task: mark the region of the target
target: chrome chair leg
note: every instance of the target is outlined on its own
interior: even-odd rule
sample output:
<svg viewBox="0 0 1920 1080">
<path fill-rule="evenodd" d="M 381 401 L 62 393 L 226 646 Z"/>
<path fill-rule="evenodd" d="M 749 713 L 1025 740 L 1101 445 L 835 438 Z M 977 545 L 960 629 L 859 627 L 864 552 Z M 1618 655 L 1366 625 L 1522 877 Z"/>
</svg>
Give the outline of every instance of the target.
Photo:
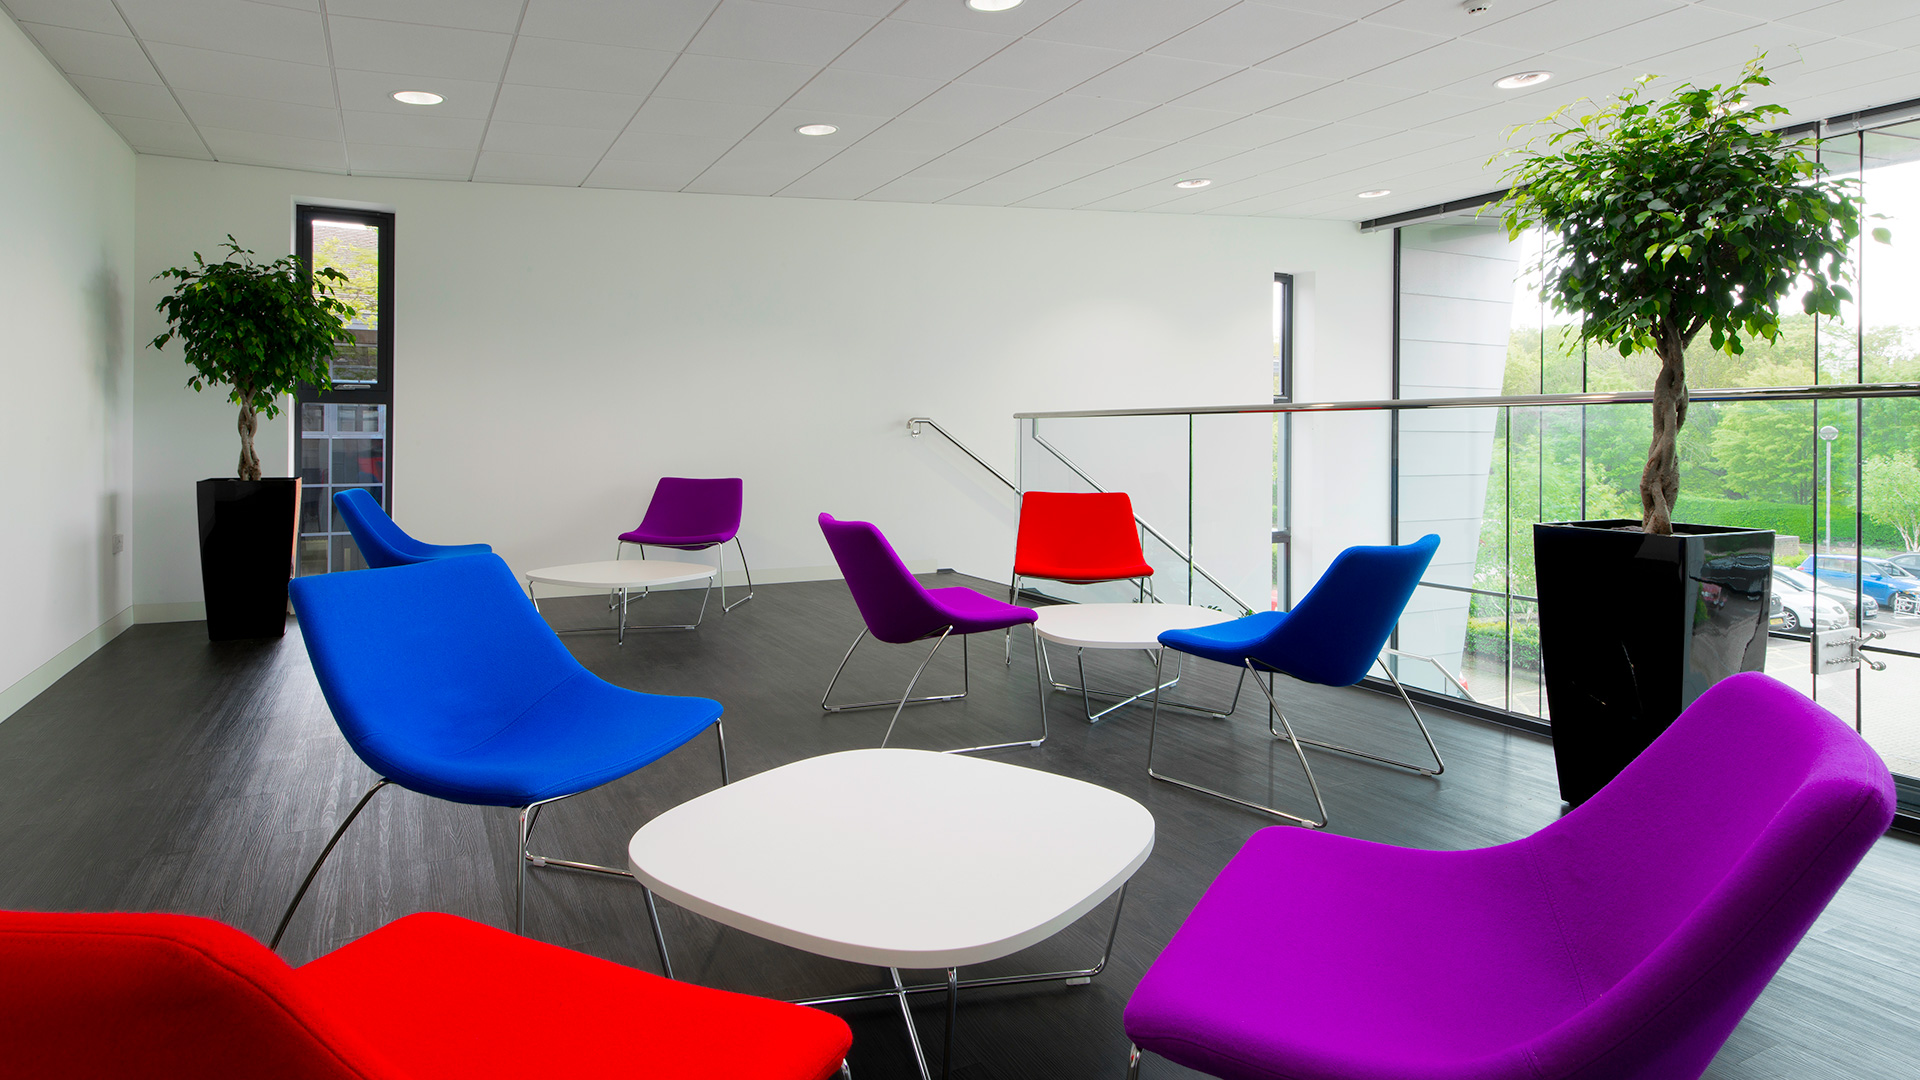
<svg viewBox="0 0 1920 1080">
<path fill-rule="evenodd" d="M 917 681 L 940 647 L 951 633 L 952 629 L 950 625 L 941 632 L 938 638 L 911 678 L 899 703 L 896 707 L 880 746 L 885 748 Z M 966 638 L 963 634 L 963 690 L 960 697 L 964 697 L 967 691 L 967 677 Z"/>
<path fill-rule="evenodd" d="M 1157 722 L 1159 710 L 1159 698 L 1157 690 L 1150 722 L 1148 772 L 1150 777 L 1313 828 L 1326 827 L 1328 816 L 1322 795 L 1303 751 L 1288 722 L 1274 701 L 1270 687 L 1260 682 L 1258 671 L 1253 669 L 1250 659 L 1244 666 L 1255 674 L 1255 681 L 1266 693 L 1271 707 L 1270 728 L 1273 716 L 1278 716 L 1280 724 L 1286 728 L 1286 738 L 1292 747 L 1307 779 L 1319 812 L 1318 820 L 1313 819 L 1239 797 L 1189 781 L 1156 772 L 1153 765 L 1157 734 Z M 1165 650 L 1156 666 L 1155 684 L 1160 682 Z"/>
<path fill-rule="evenodd" d="M 829 704 L 828 698 L 859 644 L 865 639 L 869 631 L 863 628 L 847 651 L 822 697 L 820 707 L 824 712 L 837 713 L 885 707 L 899 707 L 901 699 L 890 699 L 840 704 Z M 906 699 L 904 704 L 918 704 L 965 699 L 967 691 L 963 672 L 963 690 L 960 694 L 936 695 Z"/>
<path fill-rule="evenodd" d="M 542 808 L 574 796 L 568 795 L 529 805 L 526 809 L 524 827 L 521 837 L 522 875 L 526 866 L 556 868 L 633 879 L 631 870 L 536 854 L 530 851 L 529 840 Z M 724 737 L 723 722 L 717 719 L 713 725 L 717 739 L 722 785 L 730 784 L 730 772 Z"/>
<path fill-rule="evenodd" d="M 753 598 L 754 594 L 750 566 L 744 553 L 744 548 L 736 534 L 734 541 L 743 566 L 748 589 L 747 595 L 740 600 L 729 604 L 726 599 L 726 588 L 724 580 L 723 558 L 716 557 L 721 566 L 720 570 L 723 614 Z M 722 556 L 725 545 L 721 545 Z"/>
<path fill-rule="evenodd" d="M 383 777 L 368 789 L 336 829 L 318 857 L 312 865 L 283 914 L 269 944 L 270 950 L 276 950 L 285 933 L 292 918 L 322 866 L 349 827 L 377 792 L 393 782 Z"/>
<path fill-rule="evenodd" d="M 1383 658 L 1375 658 L 1402 698 L 1434 759 L 1433 767 L 1398 760 L 1345 746 L 1314 740 L 1299 740 L 1306 745 L 1328 750 L 1411 770 L 1425 776 L 1438 776 L 1444 772 L 1445 766 L 1431 735 L 1405 689 Z M 1291 728 L 1287 735 L 1274 728 L 1270 711 L 1269 729 L 1274 738 L 1291 739 Z"/>
<path fill-rule="evenodd" d="M 1021 575 L 1014 574 L 1010 579 L 1009 595 L 1008 604 L 1017 604 L 1018 583 Z M 1011 667 L 1011 640 L 1012 628 L 1008 627 L 1005 632 L 1004 637 L 1005 661 L 1007 666 Z"/>
<path fill-rule="evenodd" d="M 1140 1062 L 1142 1051 L 1135 1045 L 1130 1042 L 1129 1047 L 1128 1067 L 1127 1076 L 1128 1080 L 1138 1080 L 1140 1069 Z"/>
</svg>

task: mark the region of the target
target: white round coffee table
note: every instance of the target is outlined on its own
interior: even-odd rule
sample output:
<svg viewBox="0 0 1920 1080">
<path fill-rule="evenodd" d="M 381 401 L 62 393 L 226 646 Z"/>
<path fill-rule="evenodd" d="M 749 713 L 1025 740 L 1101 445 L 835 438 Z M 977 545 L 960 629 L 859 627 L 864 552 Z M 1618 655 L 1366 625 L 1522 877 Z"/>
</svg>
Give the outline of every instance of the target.
<svg viewBox="0 0 1920 1080">
<path fill-rule="evenodd" d="M 1155 826 L 1150 812 L 1127 796 L 1082 781 L 995 761 L 917 750 L 868 748 L 802 760 L 719 788 L 659 815 L 633 835 L 628 862 L 646 892 L 650 921 L 668 975 L 672 972 L 653 894 L 730 927 L 819 955 L 891 969 L 894 988 L 805 999 L 808 1005 L 893 995 L 901 1004 L 923 1077 L 929 1072 L 907 1005 L 907 994 L 945 990 L 949 993 L 947 1056 L 950 1062 L 955 997 L 959 987 L 1059 980 L 1086 982 L 1107 963 L 1080 970 L 961 981 L 956 969 L 1005 956 L 1050 937 L 1119 892 L 1152 851 Z M 903 985 L 900 969 L 947 969 L 945 984 Z"/>
<path fill-rule="evenodd" d="M 637 559 L 599 561 L 542 568 L 526 573 L 529 596 L 537 611 L 538 603 L 534 588 L 535 583 L 617 593 L 618 620 L 616 626 L 557 630 L 557 633 L 597 632 L 614 631 L 623 645 L 625 630 L 693 630 L 703 620 L 706 603 L 716 571 L 714 566 L 688 562 Z M 629 625 L 626 618 L 630 590 L 639 590 L 643 596 L 649 588 L 702 580 L 708 582 L 702 597 L 700 612 L 694 624 L 663 624 Z"/>
<path fill-rule="evenodd" d="M 1211 608 L 1157 603 L 1100 603 L 1096 604 L 1059 604 L 1036 608 L 1036 666 L 1041 685 L 1041 708 L 1045 712 L 1047 688 L 1080 691 L 1088 722 L 1096 722 L 1120 708 L 1153 695 L 1154 685 L 1130 695 L 1088 688 L 1084 665 L 1084 649 L 1139 650 L 1154 654 L 1160 650 L 1159 635 L 1167 630 L 1195 628 L 1230 621 L 1237 617 Z M 1077 685 L 1058 681 L 1053 675 L 1044 644 L 1049 641 L 1075 648 L 1080 681 Z M 1175 702 L 1162 701 L 1163 706 L 1221 716 L 1225 714 Z M 1115 703 L 1096 713 L 1092 708 L 1091 698 L 1114 699 Z M 1158 687 L 1163 690 L 1179 684 L 1179 674 Z"/>
</svg>

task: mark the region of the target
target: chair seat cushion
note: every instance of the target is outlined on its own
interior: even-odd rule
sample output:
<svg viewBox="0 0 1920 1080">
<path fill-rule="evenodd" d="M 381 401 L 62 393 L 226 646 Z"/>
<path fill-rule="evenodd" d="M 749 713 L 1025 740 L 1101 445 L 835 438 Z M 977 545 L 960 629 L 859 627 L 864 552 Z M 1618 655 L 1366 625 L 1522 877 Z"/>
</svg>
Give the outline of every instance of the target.
<svg viewBox="0 0 1920 1080">
<path fill-rule="evenodd" d="M 639 529 L 620 534 L 619 540 L 623 542 L 675 548 L 685 550 L 700 550 L 733 540 L 738 530 L 688 535 L 677 535 Z"/>
<path fill-rule="evenodd" d="M 846 1022 L 824 1011 L 677 982 L 448 915 L 427 912 L 402 918 L 295 970 L 294 977 L 319 1003 L 414 1080 L 524 1080 L 544 1076 L 616 1075 L 670 1078 L 737 1078 L 741 1080 L 821 1080 L 837 1070 L 852 1041 Z"/>
<path fill-rule="evenodd" d="M 1037 612 L 1030 608 L 1004 603 L 963 585 L 928 590 L 927 594 L 944 618 L 950 620 L 954 634 L 967 634 L 1001 629 L 1037 621 Z"/>
<path fill-rule="evenodd" d="M 1159 637 L 1160 643 L 1166 647 L 1236 667 L 1242 666 L 1256 645 L 1266 639 L 1287 616 L 1285 612 L 1267 611 L 1204 627 L 1165 631 Z"/>
<path fill-rule="evenodd" d="M 1457 852 L 1416 851 L 1290 828 L 1269 828 L 1255 834 L 1225 868 L 1138 986 L 1125 1012 L 1125 1030 L 1137 1046 L 1228 1080 L 1502 1080 L 1535 1077 L 1525 1045 L 1585 1005 L 1559 926 L 1527 856 L 1502 848 Z"/>
<path fill-rule="evenodd" d="M 1143 561 L 1129 561 L 1093 564 L 1082 562 L 1064 562 L 1030 558 L 1017 562 L 1013 572 L 1018 576 L 1080 584 L 1132 579 L 1153 576 L 1154 569 Z"/>
<path fill-rule="evenodd" d="M 520 806 L 585 791 L 629 774 L 668 754 L 714 723 L 722 715 L 722 704 L 711 699 L 647 694 L 616 687 L 583 670 L 554 687 L 505 725 L 493 725 L 476 737 L 456 723 L 431 730 L 385 729 L 367 734 L 353 747 L 370 766 L 406 788 L 439 798 L 477 805 Z"/>
</svg>

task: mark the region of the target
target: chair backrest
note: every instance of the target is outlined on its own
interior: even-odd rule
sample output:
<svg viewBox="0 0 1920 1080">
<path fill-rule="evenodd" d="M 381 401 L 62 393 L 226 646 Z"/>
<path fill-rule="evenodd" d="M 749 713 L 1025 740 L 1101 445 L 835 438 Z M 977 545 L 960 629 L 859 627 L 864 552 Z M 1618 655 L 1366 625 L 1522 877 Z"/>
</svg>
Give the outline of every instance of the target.
<svg viewBox="0 0 1920 1080">
<path fill-rule="evenodd" d="M 193 1080 L 222 1076 L 276 1077 L 286 1080 L 398 1080 L 400 1072 L 299 988 L 288 965 L 246 934 L 212 920 L 173 914 L 92 914 L 0 912 L 0 1045 L 5 1045 L 6 1076 L 71 1080 L 137 1077 L 147 1080 Z"/>
<path fill-rule="evenodd" d="M 946 619 L 879 530 L 869 522 L 837 520 L 823 512 L 817 520 L 871 635 L 882 641 L 896 644 L 918 640 L 948 624 Z"/>
<path fill-rule="evenodd" d="M 638 530 L 665 536 L 701 537 L 724 534 L 729 538 L 739 531 L 743 507 L 743 481 L 739 478 L 702 478 L 662 477 L 656 487 Z"/>
<path fill-rule="evenodd" d="M 497 555 L 485 554 L 389 568 L 295 578 L 289 585 L 301 632 L 321 687 L 346 740 L 369 767 L 411 789 L 455 801 L 490 803 L 449 785 L 445 776 L 422 768 L 484 742 L 563 682 L 592 675 L 573 658 L 535 609 L 504 562 Z"/>
<path fill-rule="evenodd" d="M 1397 546 L 1352 546 L 1341 552 L 1309 591 L 1250 653 L 1259 661 L 1301 680 L 1335 686 L 1353 685 L 1366 676 L 1387 641 L 1441 541 L 1436 534 L 1428 534 L 1411 543 Z"/>
<path fill-rule="evenodd" d="M 1697 1077 L 1830 899 L 1893 818 L 1896 792 L 1886 765 L 1851 728 L 1803 696 L 1761 673 L 1735 675 L 1711 687 L 1604 789 L 1546 829 L 1513 845 L 1549 894 L 1572 971 L 1590 1004 L 1529 1048 L 1537 1075 L 1593 1077 Z"/>
<path fill-rule="evenodd" d="M 433 558 L 433 547 L 416 540 L 397 526 L 368 491 L 360 488 L 350 488 L 336 492 L 334 499 L 336 511 L 346 522 L 356 544 L 370 567 L 379 568 L 413 564 Z"/>
<path fill-rule="evenodd" d="M 1015 574 L 1071 582 L 1112 580 L 1120 576 L 1144 576 L 1153 573 L 1146 565 L 1130 497 L 1123 492 L 1068 492 L 1030 491 L 1023 493 L 1016 539 Z"/>
</svg>

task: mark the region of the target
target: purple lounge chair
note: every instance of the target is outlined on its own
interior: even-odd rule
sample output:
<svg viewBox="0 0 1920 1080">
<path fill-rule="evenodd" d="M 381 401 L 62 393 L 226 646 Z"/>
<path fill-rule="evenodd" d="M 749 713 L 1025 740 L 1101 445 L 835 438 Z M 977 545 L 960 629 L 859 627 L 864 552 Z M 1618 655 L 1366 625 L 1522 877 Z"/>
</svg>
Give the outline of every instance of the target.
<svg viewBox="0 0 1920 1080">
<path fill-rule="evenodd" d="M 1859 736 L 1825 710 L 1763 674 L 1734 675 L 1703 694 L 1644 753 L 1590 800 L 1528 838 L 1488 849 L 1445 852 L 1410 850 L 1299 829 L 1271 828 L 1255 834 L 1222 872 L 1138 986 L 1124 1013 L 1136 1076 L 1141 1048 L 1227 1080 L 1614 1080 L 1697 1079 L 1764 987 L 1892 818 L 1896 794 L 1887 768 Z"/>
<path fill-rule="evenodd" d="M 966 635 L 1034 623 L 1038 617 L 1034 609 L 1002 603 L 967 587 L 928 589 L 914 577 L 879 530 L 870 523 L 838 520 L 823 512 L 817 519 L 866 625 L 847 651 L 823 695 L 820 708 L 831 713 L 893 706 L 894 714 L 880 745 L 885 747 L 905 705 L 964 699 L 968 693 Z M 869 633 L 882 642 L 900 644 L 935 638 L 934 645 L 915 672 L 900 699 L 829 705 L 828 698 L 858 645 Z M 912 698 L 912 690 L 940 645 L 952 634 L 963 635 L 963 688 L 960 693 Z M 957 753 L 1043 744 L 1047 733 L 1044 713 L 1040 738 L 947 751 Z"/>
<path fill-rule="evenodd" d="M 743 511 L 743 481 L 738 478 L 699 478 L 661 477 L 639 526 L 619 536 L 615 554 L 617 560 L 627 543 L 640 546 L 643 560 L 647 545 L 691 551 L 735 543 L 747 581 L 748 594 L 739 601 L 727 603 L 724 572 L 719 573 L 723 613 L 753 598 L 751 571 L 738 535 Z"/>
</svg>

